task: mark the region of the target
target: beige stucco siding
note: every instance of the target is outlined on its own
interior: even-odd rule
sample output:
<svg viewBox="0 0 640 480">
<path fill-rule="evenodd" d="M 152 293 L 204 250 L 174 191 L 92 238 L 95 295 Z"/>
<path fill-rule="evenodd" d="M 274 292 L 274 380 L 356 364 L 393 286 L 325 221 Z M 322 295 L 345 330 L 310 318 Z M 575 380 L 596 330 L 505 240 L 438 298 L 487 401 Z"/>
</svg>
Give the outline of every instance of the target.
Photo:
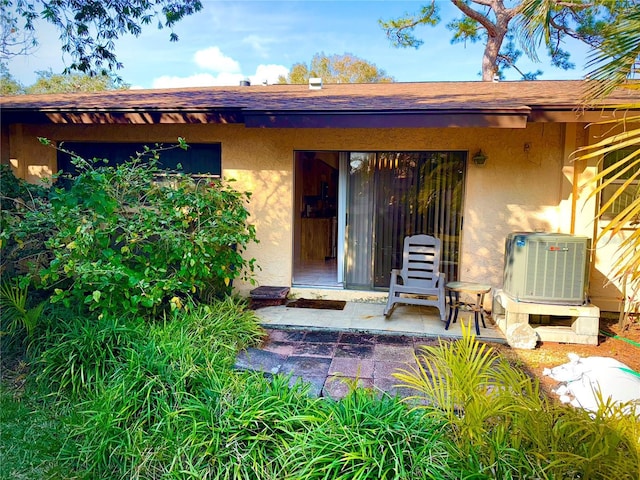
<svg viewBox="0 0 640 480">
<path fill-rule="evenodd" d="M 632 234 L 636 228 L 624 230 L 614 236 L 609 236 L 598 243 L 591 256 L 592 260 L 590 267 L 590 287 L 589 291 L 591 301 L 605 311 L 619 311 L 621 304 L 623 287 L 621 283 L 610 281 L 612 265 L 617 257 L 617 251 L 623 239 Z M 576 234 L 584 235 L 596 239 L 606 224 L 604 220 L 593 220 L 597 217 L 598 204 L 597 197 L 590 195 L 596 185 L 591 181 L 600 169 L 600 158 L 595 158 L 590 160 L 574 162 L 569 159 L 568 164 L 575 167 L 578 174 L 577 188 L 579 193 L 576 203 Z M 610 125 L 602 125 L 595 124 L 582 126 L 576 133 L 576 146 L 596 143 L 606 137 L 620 132 L 612 130 Z"/>
<path fill-rule="evenodd" d="M 489 157 L 485 166 L 477 166 L 469 159 L 467 170 L 460 275 L 463 280 L 487 282 L 496 287 L 501 287 L 505 236 L 512 231 L 533 231 L 570 232 L 574 173 L 575 165 L 566 159 L 569 153 L 586 138 L 581 126 L 535 122 L 524 129 L 270 129 L 249 129 L 239 125 L 108 125 L 14 126 L 10 145 L 12 162 L 19 173 L 32 181 L 56 170 L 55 151 L 39 144 L 36 137 L 41 136 L 55 140 L 84 141 L 174 142 L 179 135 L 191 142 L 221 142 L 223 177 L 236 179 L 235 188 L 253 193 L 249 207 L 260 243 L 249 248 L 248 255 L 255 257 L 260 268 L 255 277 L 259 285 L 290 285 L 293 253 L 293 151 L 298 150 L 375 151 L 384 150 L 468 150 L 470 158 L 479 148 Z M 579 219 L 576 233 L 583 234 L 590 227 L 586 217 Z M 246 293 L 252 286 L 238 284 L 239 291 Z M 585 169 L 580 176 L 591 173 Z"/>
</svg>

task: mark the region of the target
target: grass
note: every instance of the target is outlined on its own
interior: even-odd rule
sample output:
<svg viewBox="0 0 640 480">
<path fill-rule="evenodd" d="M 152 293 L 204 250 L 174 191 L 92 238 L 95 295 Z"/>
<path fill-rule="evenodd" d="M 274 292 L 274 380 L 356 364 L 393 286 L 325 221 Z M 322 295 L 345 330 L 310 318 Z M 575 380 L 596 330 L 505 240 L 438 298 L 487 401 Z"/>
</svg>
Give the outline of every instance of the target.
<svg viewBox="0 0 640 480">
<path fill-rule="evenodd" d="M 417 410 L 410 411 L 399 399 L 385 396 L 380 398 L 371 391 L 364 389 L 353 389 L 342 401 L 324 403 L 318 411 L 311 428 L 300 431 L 289 451 L 285 464 L 292 477 L 299 479 L 383 479 L 448 478 L 445 445 L 448 441 L 444 434 L 442 422 L 427 419 Z"/>
<path fill-rule="evenodd" d="M 1 437 L 0 442 L 0 478 L 155 479 L 327 479 L 553 479 L 631 479 L 640 478 L 640 422 L 618 406 L 604 404 L 596 416 L 551 402 L 541 393 L 537 382 L 467 333 L 462 340 L 424 348 L 417 368 L 397 372 L 398 380 L 416 392 L 415 398 L 404 401 L 352 386 L 348 395 L 340 401 L 310 397 L 308 386 L 285 377 L 234 371 L 233 364 L 238 350 L 260 342 L 264 334 L 252 312 L 231 298 L 208 305 L 192 305 L 170 317 L 145 325 L 121 319 L 94 319 L 77 312 L 58 310 L 46 312 L 47 320 L 32 333 L 31 348 L 23 353 L 33 372 L 26 377 L 4 378 L 0 392 Z"/>
<path fill-rule="evenodd" d="M 52 402 L 48 402 L 37 396 L 24 395 L 20 396 L 15 395 L 16 391 L 3 385 L 0 390 L 0 479 L 7 480 L 62 478 L 71 478 L 68 469 L 56 458 L 66 439 L 68 428 L 64 421 L 66 414 L 59 406 Z M 7 381 L 3 377 L 3 384 Z"/>
</svg>

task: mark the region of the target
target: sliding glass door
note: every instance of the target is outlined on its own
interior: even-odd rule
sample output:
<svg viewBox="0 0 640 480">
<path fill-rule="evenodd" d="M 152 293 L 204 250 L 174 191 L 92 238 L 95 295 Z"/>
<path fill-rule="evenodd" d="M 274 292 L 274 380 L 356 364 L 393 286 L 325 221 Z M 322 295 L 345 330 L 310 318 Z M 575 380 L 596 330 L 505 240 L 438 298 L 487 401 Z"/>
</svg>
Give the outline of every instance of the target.
<svg viewBox="0 0 640 480">
<path fill-rule="evenodd" d="M 347 288 L 359 288 L 372 289 L 388 287 L 391 269 L 401 267 L 404 236 L 420 233 L 430 234 L 440 238 L 442 245 L 442 269 L 446 273 L 448 281 L 457 279 L 458 258 L 462 223 L 462 209 L 466 152 L 440 152 L 350 152 L 347 164 L 347 194 L 345 228 L 346 245 L 345 252 L 344 277 Z"/>
</svg>

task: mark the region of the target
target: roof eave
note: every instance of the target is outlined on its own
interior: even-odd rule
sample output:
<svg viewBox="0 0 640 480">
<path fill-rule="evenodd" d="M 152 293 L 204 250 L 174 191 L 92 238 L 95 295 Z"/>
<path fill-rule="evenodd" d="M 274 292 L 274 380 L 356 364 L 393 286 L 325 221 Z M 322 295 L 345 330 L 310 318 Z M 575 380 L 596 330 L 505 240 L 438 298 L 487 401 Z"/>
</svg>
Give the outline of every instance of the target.
<svg viewBox="0 0 640 480">
<path fill-rule="evenodd" d="M 536 122 L 559 123 L 573 123 L 577 122 L 590 123 L 606 121 L 627 116 L 630 111 L 636 115 L 640 114 L 640 109 L 636 108 L 632 109 L 620 108 L 615 106 L 598 108 L 585 109 L 568 106 L 559 108 L 550 107 L 542 108 L 533 108 L 530 115 L 529 122 Z"/>
<path fill-rule="evenodd" d="M 474 127 L 495 128 L 526 128 L 529 111 L 528 107 L 505 110 L 440 110 L 378 111 L 263 111 L 252 110 L 244 112 L 246 128 L 411 128 L 470 128 Z"/>
<path fill-rule="evenodd" d="M 72 110 L 52 109 L 29 110 L 25 109 L 3 109 L 0 113 L 3 123 L 45 124 L 51 123 L 56 124 L 233 124 L 244 123 L 244 118 L 241 110 L 232 109 L 166 110 L 137 108 L 139 109 L 116 109 L 112 110 L 100 109 L 76 109 Z"/>
</svg>

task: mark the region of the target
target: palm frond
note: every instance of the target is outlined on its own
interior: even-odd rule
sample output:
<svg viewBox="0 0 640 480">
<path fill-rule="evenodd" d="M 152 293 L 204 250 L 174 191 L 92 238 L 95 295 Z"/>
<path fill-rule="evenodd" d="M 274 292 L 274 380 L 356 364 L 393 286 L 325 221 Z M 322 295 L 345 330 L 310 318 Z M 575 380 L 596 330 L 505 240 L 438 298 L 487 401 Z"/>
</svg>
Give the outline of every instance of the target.
<svg viewBox="0 0 640 480">
<path fill-rule="evenodd" d="M 637 145 L 640 140 L 640 128 L 629 132 L 627 132 L 609 137 L 593 145 L 581 147 L 574 152 L 571 156 L 574 160 L 589 160 L 595 158 L 600 158 L 608 153 L 620 150 L 627 147 L 631 147 Z M 584 153 L 584 152 L 592 151 L 589 153 Z"/>
<path fill-rule="evenodd" d="M 595 100 L 604 98 L 619 86 L 624 84 L 630 76 L 635 73 L 636 64 L 640 61 L 640 9 L 635 8 L 621 13 L 616 22 L 608 26 L 604 34 L 604 39 L 599 48 L 591 53 L 586 67 L 592 69 L 587 76 L 588 81 L 584 94 L 584 103 L 589 104 Z"/>
<path fill-rule="evenodd" d="M 525 53 L 532 61 L 539 62 L 539 58 L 537 54 L 537 48 L 544 39 L 545 44 L 550 41 L 551 33 L 551 2 L 544 0 L 527 0 L 522 3 L 520 7 L 520 12 L 516 22 L 517 37 Z"/>
<path fill-rule="evenodd" d="M 633 121 L 629 122 L 625 116 L 615 120 L 611 120 L 595 123 L 598 125 L 610 127 L 610 132 L 621 129 L 621 132 L 608 136 L 591 145 L 580 148 L 570 156 L 576 161 L 597 160 L 599 164 L 606 156 L 617 152 L 624 153 L 620 158 L 603 168 L 587 182 L 593 187 L 586 199 L 600 198 L 605 191 L 613 189 L 609 197 L 600 203 L 596 216 L 601 221 L 607 214 L 612 213 L 613 217 L 600 223 L 600 230 L 595 240 L 595 246 L 602 246 L 613 238 L 619 239 L 615 257 L 612 261 L 608 275 L 609 281 L 624 284 L 631 293 L 631 298 L 636 298 L 640 292 L 640 231 L 637 227 L 640 222 L 640 151 L 640 128 L 628 128 L 637 122 L 637 116 L 631 115 Z M 634 104 L 629 107 L 635 110 L 640 109 L 640 105 Z M 616 204 L 621 206 L 619 211 L 612 211 Z"/>
</svg>

